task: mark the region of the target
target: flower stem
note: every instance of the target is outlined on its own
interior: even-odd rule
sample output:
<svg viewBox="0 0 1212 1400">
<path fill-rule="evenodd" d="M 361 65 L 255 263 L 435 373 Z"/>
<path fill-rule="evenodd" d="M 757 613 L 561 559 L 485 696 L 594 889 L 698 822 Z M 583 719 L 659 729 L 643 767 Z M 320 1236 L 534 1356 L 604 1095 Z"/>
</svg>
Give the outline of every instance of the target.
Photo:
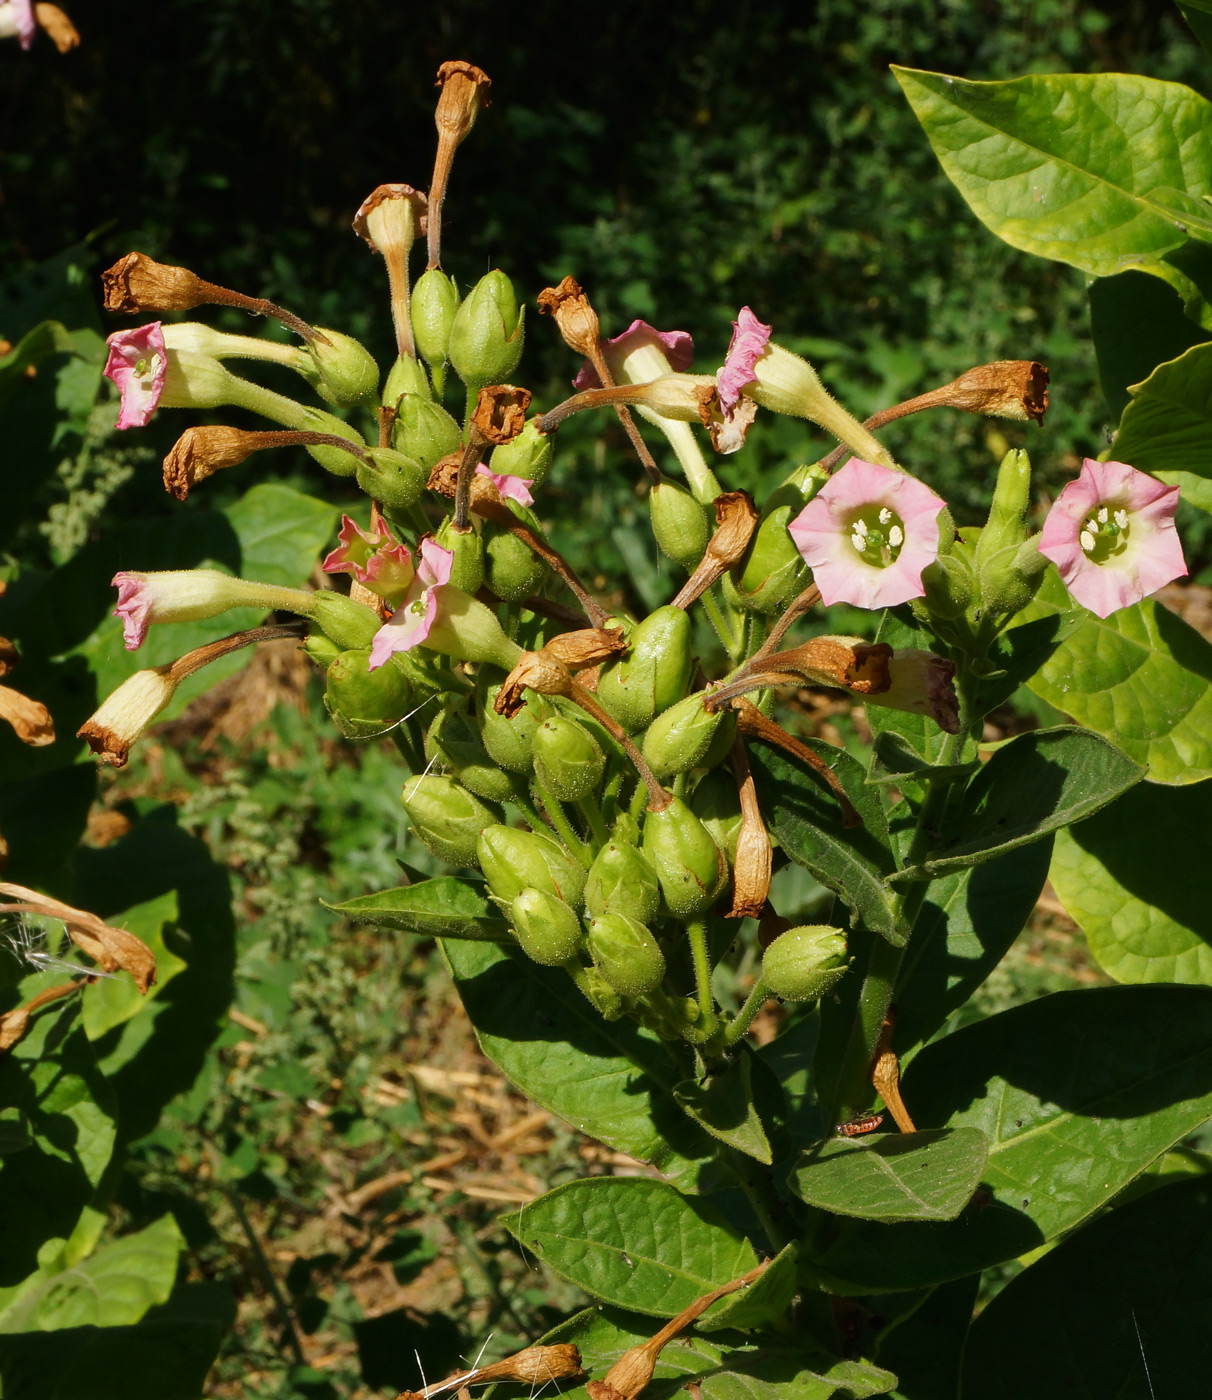
<svg viewBox="0 0 1212 1400">
<path fill-rule="evenodd" d="M 511 799 L 533 831 L 541 832 L 547 828 L 547 824 L 531 799 L 526 782 L 522 777 L 515 775 L 511 778 L 512 795 Z"/>
<path fill-rule="evenodd" d="M 743 638 L 738 639 L 733 629 L 720 608 L 710 590 L 701 595 L 700 599 L 711 623 L 725 648 L 734 667 L 739 660 L 743 647 Z"/>
<path fill-rule="evenodd" d="M 696 985 L 696 993 L 702 1021 L 709 1022 L 713 1014 L 713 998 L 711 988 L 711 969 L 707 942 L 705 921 L 700 919 L 690 922 L 687 926 L 687 934 L 689 939 L 694 966 Z"/>
<path fill-rule="evenodd" d="M 590 849 L 594 857 L 609 840 L 609 832 L 602 813 L 597 804 L 592 797 L 585 797 L 578 800 L 577 806 L 584 817 L 592 837 Z"/>
<path fill-rule="evenodd" d="M 588 848 L 577 835 L 567 817 L 558 799 L 554 797 L 536 775 L 533 780 L 535 788 L 541 800 L 550 822 L 574 858 L 587 869 L 591 866 L 593 857 Z"/>
<path fill-rule="evenodd" d="M 759 977 L 744 1004 L 724 1030 L 723 1039 L 724 1046 L 732 1046 L 744 1036 L 759 1011 L 772 995 L 763 979 Z"/>
</svg>

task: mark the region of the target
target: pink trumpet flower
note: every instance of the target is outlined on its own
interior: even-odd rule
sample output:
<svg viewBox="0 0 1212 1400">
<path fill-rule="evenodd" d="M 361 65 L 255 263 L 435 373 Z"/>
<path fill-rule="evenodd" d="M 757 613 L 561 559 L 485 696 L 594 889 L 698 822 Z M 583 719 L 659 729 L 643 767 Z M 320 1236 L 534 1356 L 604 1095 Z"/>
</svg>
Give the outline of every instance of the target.
<svg viewBox="0 0 1212 1400">
<path fill-rule="evenodd" d="M 533 505 L 533 497 L 529 488 L 531 483 L 520 477 L 494 473 L 485 463 L 479 463 L 475 469 L 475 474 L 487 477 L 495 486 L 502 499 L 511 499 L 526 507 Z"/>
<path fill-rule="evenodd" d="M 161 322 L 153 322 L 144 326 L 115 333 L 108 337 L 109 355 L 103 372 L 117 387 L 121 396 L 120 414 L 116 426 L 121 429 L 145 426 L 155 411 L 163 393 L 167 372 L 168 360 Z"/>
<path fill-rule="evenodd" d="M 825 604 L 844 602 L 870 609 L 894 606 L 925 594 L 921 572 L 938 557 L 938 516 L 945 502 L 915 477 L 852 457 L 788 526 L 793 541 L 813 571 L 813 577 Z"/>
<path fill-rule="evenodd" d="M 772 334 L 772 327 L 760 322 L 749 306 L 740 309 L 724 364 L 717 374 L 717 387 L 721 409 L 726 418 L 730 418 L 740 399 L 744 386 L 757 380 L 755 364 L 765 352 Z"/>
<path fill-rule="evenodd" d="M 391 618 L 379 629 L 373 640 L 368 668 L 374 670 L 386 663 L 394 653 L 411 649 L 427 640 L 438 612 L 441 590 L 449 583 L 454 557 L 453 552 L 446 550 L 427 537 L 420 545 L 421 563 L 404 599 Z"/>
<path fill-rule="evenodd" d="M 379 518 L 373 534 L 367 534 L 347 515 L 343 515 L 338 547 L 329 553 L 322 566 L 326 573 L 349 573 L 357 582 L 395 606 L 403 599 L 415 576 L 411 553 L 406 546 L 396 541 L 387 523 Z"/>
<path fill-rule="evenodd" d="M 1085 459 L 1078 478 L 1064 486 L 1048 515 L 1039 539 L 1039 553 L 1056 564 L 1066 587 L 1078 602 L 1101 618 L 1141 600 L 1188 571 L 1174 521 L 1180 487 L 1167 485 L 1125 463 Z"/>
<path fill-rule="evenodd" d="M 681 373 L 689 369 L 693 359 L 693 342 L 689 333 L 677 330 L 665 332 L 659 331 L 644 321 L 636 319 L 622 334 L 601 342 L 601 349 L 616 382 L 644 382 L 670 370 Z M 654 351 L 665 361 L 665 369 L 655 363 L 644 365 L 645 372 L 634 375 L 626 372 L 626 362 L 640 351 Z M 589 361 L 585 361 L 574 381 L 574 387 L 580 390 L 602 387 L 596 371 Z"/>
</svg>

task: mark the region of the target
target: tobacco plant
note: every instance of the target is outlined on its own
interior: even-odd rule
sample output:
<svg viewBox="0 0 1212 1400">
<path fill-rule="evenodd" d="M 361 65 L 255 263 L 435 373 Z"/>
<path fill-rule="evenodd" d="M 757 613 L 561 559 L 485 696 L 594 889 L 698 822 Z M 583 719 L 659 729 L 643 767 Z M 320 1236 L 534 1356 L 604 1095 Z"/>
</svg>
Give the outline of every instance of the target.
<svg viewBox="0 0 1212 1400">
<path fill-rule="evenodd" d="M 252 410 L 276 428 L 189 427 L 164 461 L 165 487 L 180 500 L 255 453 L 293 444 L 365 492 L 366 509 L 346 516 L 323 565 L 329 587 L 304 589 L 203 569 L 116 574 L 127 649 L 156 629 L 240 611 L 278 619 L 133 673 L 79 730 L 103 761 L 119 765 L 189 676 L 233 651 L 294 630 L 325 678 L 325 705 L 338 732 L 359 742 L 390 736 L 400 753 L 402 801 L 418 837 L 451 872 L 340 903 L 338 913 L 385 930 L 437 937 L 482 1049 L 526 1095 L 643 1168 L 572 1181 L 503 1219 L 521 1248 L 598 1301 L 539 1341 L 558 1349 L 466 1381 L 584 1382 L 592 1400 L 629 1400 L 682 1387 L 709 1397 L 965 1396 L 1177 1393 L 1206 1298 L 1209 1204 L 1200 1153 L 1172 1154 L 1212 1117 L 1212 993 L 1205 915 L 1188 893 L 1212 767 L 1208 644 L 1150 596 L 1187 571 L 1174 519 L 1180 492 L 1205 509 L 1212 464 L 1203 398 L 1212 112 L 1188 89 L 1114 74 L 979 84 L 905 70 L 898 75 L 952 178 L 995 233 L 1119 285 L 1091 289 L 1108 384 L 1141 352 L 1113 316 L 1172 287 L 1171 323 L 1198 344 L 1133 389 L 1118 438 L 1090 456 L 1046 510 L 1034 500 L 1027 452 L 1011 449 L 992 476 L 986 524 L 958 530 L 925 462 L 898 462 L 886 426 L 909 414 L 962 412 L 1041 422 L 1049 371 L 1031 359 L 984 365 L 859 423 L 781 341 L 778 308 L 739 308 L 725 364 L 705 373 L 686 334 L 636 323 L 610 335 L 572 275 L 524 307 L 499 269 L 463 294 L 442 268 L 442 207 L 455 153 L 484 103 L 490 80 L 472 64 L 451 61 L 439 71 L 438 152 L 428 192 L 386 183 L 364 201 L 353 226 L 386 266 L 398 355 L 385 371 L 353 338 L 134 251 L 104 274 L 109 311 L 156 317 L 216 304 L 278 319 L 298 345 L 159 318 L 110 336 L 107 373 L 121 391 L 120 428 L 169 408 Z M 560 424 L 583 412 L 619 422 L 633 447 L 657 548 L 686 578 L 672 602 L 642 617 L 599 598 L 547 539 L 543 483 L 560 465 Z M 1050 874 L 1105 969 L 1126 985 L 1067 992 L 972 1022 L 964 1008 L 1023 928 Z M 822 426 L 838 445 L 758 501 L 746 490 L 745 436 L 758 413 L 790 414 Z M 871 732 L 865 755 L 801 734 L 793 699 L 807 686 L 853 695 Z M 562 335 L 575 392 L 541 413 L 522 382 L 525 335 Z M 791 861 L 820 883 L 819 923 L 793 925 L 771 898 L 772 874 Z M 1025 687 L 1071 720 L 987 740 L 987 721 Z M 265 360 L 292 370 L 328 407 L 261 387 L 230 365 Z M 972 1322 L 981 1274 L 1017 1259 L 1024 1269 Z M 825 609 L 845 604 L 862 635 L 832 633 Z"/>
</svg>

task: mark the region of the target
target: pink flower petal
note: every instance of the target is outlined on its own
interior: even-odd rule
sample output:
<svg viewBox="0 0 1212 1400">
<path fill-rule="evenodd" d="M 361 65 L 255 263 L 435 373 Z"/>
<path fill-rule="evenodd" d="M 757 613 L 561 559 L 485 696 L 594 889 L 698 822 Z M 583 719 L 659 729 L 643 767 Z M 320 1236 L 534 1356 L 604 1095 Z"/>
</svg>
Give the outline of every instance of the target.
<svg viewBox="0 0 1212 1400">
<path fill-rule="evenodd" d="M 1101 618 L 1136 603 L 1188 571 L 1173 520 L 1180 488 L 1164 484 L 1125 463 L 1084 460 L 1079 478 L 1064 486 L 1046 519 L 1039 541 L 1039 553 L 1055 564 L 1073 598 Z M 1082 547 L 1081 537 L 1087 521 L 1105 506 L 1111 515 L 1120 510 L 1127 512 L 1127 533 L 1121 549 L 1099 562 Z"/>
<path fill-rule="evenodd" d="M 921 573 L 938 555 L 938 515 L 944 507 L 944 501 L 915 477 L 852 457 L 788 526 L 790 535 L 812 572 L 825 604 L 843 602 L 869 609 L 890 607 L 924 595 Z M 854 520 L 862 510 L 886 508 L 900 520 L 904 538 L 895 560 L 882 567 L 865 559 L 851 542 Z"/>
<path fill-rule="evenodd" d="M 394 653 L 412 649 L 427 638 L 435 617 L 438 605 L 434 586 L 416 590 L 416 597 L 410 595 L 374 636 L 367 670 L 374 670 L 386 663 Z"/>
<path fill-rule="evenodd" d="M 121 396 L 120 414 L 116 426 L 121 429 L 144 426 L 155 411 L 163 391 L 167 372 L 167 355 L 161 323 L 155 322 L 132 330 L 117 332 L 108 337 L 109 355 L 103 372 L 117 387 Z"/>
<path fill-rule="evenodd" d="M 688 370 L 693 360 L 693 341 L 689 333 L 682 331 L 660 332 L 643 320 L 637 319 L 620 335 L 601 342 L 603 353 L 612 372 L 640 344 L 659 344 L 672 370 L 679 373 Z M 585 361 L 574 381 L 574 387 L 580 390 L 602 387 L 597 372 L 589 361 Z"/>
<path fill-rule="evenodd" d="M 11 0 L 11 6 L 16 34 L 19 40 L 20 46 L 23 50 L 29 50 L 36 32 L 36 24 L 33 6 L 30 0 Z"/>
<path fill-rule="evenodd" d="M 726 416 L 730 415 L 739 400 L 744 386 L 756 380 L 755 368 L 757 361 L 765 351 L 772 333 L 772 327 L 760 322 L 748 306 L 741 308 L 734 326 L 734 333 L 723 365 L 717 375 L 717 387 L 721 408 Z"/>
<path fill-rule="evenodd" d="M 364 581 L 361 575 L 368 561 L 383 539 L 380 534 L 366 534 L 351 517 L 343 513 L 341 528 L 338 535 L 339 545 L 325 557 L 322 567 L 324 571 L 332 573 L 343 572 L 351 574 L 360 582 Z"/>
<path fill-rule="evenodd" d="M 422 561 L 418 569 L 418 577 L 426 588 L 449 583 L 453 565 L 453 551 L 447 550 L 438 545 L 432 537 L 427 536 L 422 540 L 420 549 Z"/>
<path fill-rule="evenodd" d="M 527 507 L 533 505 L 533 497 L 529 488 L 530 483 L 522 478 L 505 474 L 493 473 L 485 463 L 479 463 L 475 469 L 475 474 L 486 476 L 493 482 L 502 498 L 510 498 Z"/>
<path fill-rule="evenodd" d="M 120 591 L 114 614 L 122 619 L 124 631 L 124 646 L 127 651 L 138 649 L 144 640 L 151 620 L 152 599 L 149 595 L 146 578 L 138 574 L 118 572 L 110 583 Z"/>
</svg>

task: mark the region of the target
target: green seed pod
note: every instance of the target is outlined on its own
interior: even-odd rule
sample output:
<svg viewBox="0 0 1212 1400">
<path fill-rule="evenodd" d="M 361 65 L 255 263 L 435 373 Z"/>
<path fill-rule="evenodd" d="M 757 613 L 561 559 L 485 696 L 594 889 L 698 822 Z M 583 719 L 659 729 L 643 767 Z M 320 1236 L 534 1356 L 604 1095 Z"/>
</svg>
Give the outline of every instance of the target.
<svg viewBox="0 0 1212 1400">
<path fill-rule="evenodd" d="M 500 683 L 490 685 L 485 682 L 483 697 L 477 706 L 481 719 L 481 736 L 485 749 L 494 761 L 509 772 L 525 776 L 530 774 L 534 767 L 533 750 L 534 737 L 542 719 L 543 706 L 541 701 L 533 692 L 529 693 L 522 708 L 511 718 L 497 714 L 492 706 L 500 689 Z"/>
<path fill-rule="evenodd" d="M 509 904 L 521 890 L 530 887 L 546 891 L 577 909 L 581 908 L 586 872 L 555 840 L 536 832 L 526 832 L 503 825 L 485 827 L 476 845 L 480 864 L 491 891 L 499 900 Z"/>
<path fill-rule="evenodd" d="M 468 388 L 473 390 L 489 385 L 507 382 L 520 361 L 524 340 L 524 307 L 519 307 L 514 289 L 508 277 L 499 270 L 494 270 L 482 277 L 460 306 L 453 320 L 447 350 L 450 363 Z"/>
<path fill-rule="evenodd" d="M 409 394 L 432 400 L 433 396 L 429 380 L 424 369 L 411 355 L 401 355 L 396 360 L 388 374 L 383 390 L 382 403 L 386 408 L 395 408 L 404 394 Z"/>
<path fill-rule="evenodd" d="M 450 414 L 438 404 L 427 397 L 416 394 L 404 393 L 399 400 L 399 412 L 392 429 L 392 447 L 407 456 L 416 460 L 428 471 L 442 458 L 460 450 L 462 446 L 462 434 L 458 424 Z"/>
<path fill-rule="evenodd" d="M 511 901 L 510 912 L 513 928 L 522 949 L 533 961 L 545 966 L 562 965 L 577 954 L 583 942 L 583 933 L 579 917 L 568 904 L 543 890 L 526 887 Z"/>
<path fill-rule="evenodd" d="M 970 548 L 958 544 L 950 553 L 940 555 L 923 570 L 921 579 L 925 594 L 920 600 L 913 600 L 915 616 L 948 620 L 960 617 L 977 598 L 977 578 L 972 565 L 972 554 Z"/>
<path fill-rule="evenodd" d="M 376 611 L 341 594 L 328 590 L 321 590 L 312 595 L 315 610 L 313 616 L 315 622 L 325 634 L 343 650 L 367 648 L 382 624 Z"/>
<path fill-rule="evenodd" d="M 643 741 L 642 752 L 655 776 L 662 778 L 686 772 L 702 763 L 727 718 L 736 723 L 730 711 L 723 709 L 715 713 L 708 713 L 704 706 L 704 692 L 696 692 L 659 714 L 648 728 Z"/>
<path fill-rule="evenodd" d="M 510 442 L 494 448 L 491 465 L 494 472 L 521 478 L 534 486 L 540 485 L 547 476 L 553 459 L 554 441 L 552 436 L 538 433 L 533 417 L 526 425 L 521 433 Z"/>
<path fill-rule="evenodd" d="M 511 777 L 494 762 L 484 747 L 479 732 L 470 717 L 455 708 L 440 712 L 430 726 L 425 739 L 425 750 L 428 760 L 436 758 L 448 767 L 459 782 L 477 796 L 497 802 L 508 801 L 514 793 Z"/>
<path fill-rule="evenodd" d="M 653 935 L 642 923 L 618 913 L 608 913 L 591 920 L 585 943 L 597 970 L 617 992 L 624 996 L 633 997 L 643 996 L 660 986 L 665 974 L 665 959 Z"/>
<path fill-rule="evenodd" d="M 441 380 L 448 357 L 448 347 L 451 331 L 459 304 L 459 297 L 455 280 L 438 269 L 429 269 L 418 278 L 411 292 L 410 317 L 416 347 L 434 372 L 435 386 L 440 389 Z"/>
<path fill-rule="evenodd" d="M 485 566 L 488 586 L 496 596 L 507 602 L 521 602 L 535 594 L 541 586 L 547 572 L 547 565 L 524 542 L 499 525 L 488 521 L 484 527 Z M 508 500 L 504 504 L 521 521 L 541 537 L 543 533 L 538 521 L 530 510 L 516 502 Z"/>
<path fill-rule="evenodd" d="M 315 369 L 314 387 L 321 396 L 334 405 L 347 408 L 376 400 L 380 374 L 378 365 L 368 351 L 355 338 L 327 329 L 322 331 L 305 347 Z"/>
<path fill-rule="evenodd" d="M 608 663 L 600 669 L 597 697 L 630 733 L 634 733 L 647 727 L 657 715 L 682 698 L 689 684 L 693 661 L 691 650 L 692 623 L 685 609 L 665 606 L 653 612 L 632 630 L 628 654 L 621 660 Z"/>
<path fill-rule="evenodd" d="M 368 669 L 370 649 L 358 649 L 341 652 L 328 667 L 324 703 L 338 730 L 347 738 L 358 740 L 379 737 L 414 707 L 415 693 L 410 680 L 401 666 L 394 664 L 395 658 L 372 671 Z"/>
<path fill-rule="evenodd" d="M 306 655 L 314 662 L 325 670 L 341 653 L 341 648 L 321 631 L 312 631 L 308 637 L 303 648 Z"/>
<path fill-rule="evenodd" d="M 782 999 L 795 1002 L 817 1000 L 832 989 L 848 969 L 846 941 L 841 930 L 825 925 L 807 925 L 786 930 L 769 945 L 763 956 L 763 978 L 771 991 Z"/>
<path fill-rule="evenodd" d="M 534 736 L 533 751 L 536 778 L 559 800 L 571 802 L 591 795 L 600 783 L 605 765 L 604 755 L 596 740 L 580 724 L 558 715 L 552 715 L 539 726 Z"/>
<path fill-rule="evenodd" d="M 500 810 L 485 804 L 449 777 L 427 774 L 409 778 L 403 786 L 402 802 L 418 836 L 433 854 L 447 863 L 461 867 L 474 867 L 478 862 L 478 840 L 483 830 L 493 830 L 502 817 Z"/>
<path fill-rule="evenodd" d="M 595 968 L 573 965 L 565 965 L 577 987 L 607 1022 L 617 1020 L 624 1014 L 625 1006 L 622 999 L 615 990 Z"/>
<path fill-rule="evenodd" d="M 427 482 L 428 473 L 419 463 L 392 449 L 367 449 L 368 462 L 358 464 L 355 474 L 359 487 L 390 511 L 406 511 L 418 501 Z"/>
<path fill-rule="evenodd" d="M 435 534 L 436 543 L 454 555 L 449 583 L 473 597 L 484 583 L 484 547 L 481 533 L 474 520 L 463 533 L 455 529 L 453 515 L 445 517 Z"/>
<path fill-rule="evenodd" d="M 660 905 L 660 889 L 655 872 L 649 860 L 636 846 L 616 839 L 603 846 L 589 870 L 584 892 L 586 911 L 594 917 L 607 913 L 619 913 L 644 924 L 650 923 L 657 913 Z"/>
<path fill-rule="evenodd" d="M 735 779 L 730 771 L 718 767 L 708 772 L 697 784 L 690 799 L 690 807 L 728 857 L 730 865 L 735 863 L 738 836 L 742 822 L 740 798 Z"/>
<path fill-rule="evenodd" d="M 689 571 L 693 570 L 703 556 L 712 533 L 706 510 L 687 489 L 672 480 L 663 477 L 649 492 L 649 505 L 652 530 L 658 546 L 665 555 Z"/>
<path fill-rule="evenodd" d="M 723 578 L 723 592 L 728 601 L 742 610 L 771 615 L 781 611 L 784 604 L 808 584 L 809 571 L 786 528 L 829 478 L 817 464 L 799 466 L 767 500 L 746 556 Z"/>
<path fill-rule="evenodd" d="M 676 918 L 691 919 L 704 912 L 721 892 L 727 880 L 728 869 L 725 857 L 709 832 L 681 799 L 675 798 L 663 811 L 645 813 L 642 848 L 654 867 L 668 909 Z"/>
</svg>

